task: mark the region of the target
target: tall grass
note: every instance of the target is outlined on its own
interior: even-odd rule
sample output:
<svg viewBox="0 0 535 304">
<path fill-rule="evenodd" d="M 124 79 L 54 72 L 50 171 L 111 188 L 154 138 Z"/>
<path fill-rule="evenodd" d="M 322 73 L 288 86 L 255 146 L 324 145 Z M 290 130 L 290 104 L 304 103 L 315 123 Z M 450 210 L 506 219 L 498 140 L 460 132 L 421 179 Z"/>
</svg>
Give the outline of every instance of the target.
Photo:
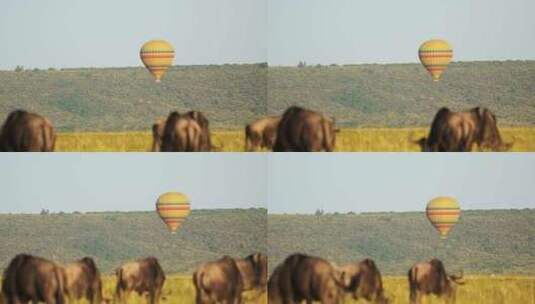
<svg viewBox="0 0 535 304">
<path fill-rule="evenodd" d="M 518 303 L 527 304 L 535 304 L 535 277 L 519 276 L 465 276 L 465 284 L 457 287 L 456 300 L 456 304 L 504 304 L 509 303 L 514 304 Z M 406 277 L 390 277 L 386 276 L 383 281 L 386 294 L 390 301 L 390 304 L 404 304 L 409 303 L 409 295 L 408 282 Z M 424 297 L 422 304 L 444 303 L 444 300 L 433 295 Z M 362 301 L 357 302 L 351 299 L 347 299 L 343 304 L 358 303 L 366 303 Z"/>
<path fill-rule="evenodd" d="M 186 275 L 168 275 L 162 292 L 161 303 L 195 303 L 195 289 L 191 277 Z M 249 291 L 244 294 L 244 299 L 246 304 L 267 304 L 267 293 L 260 294 L 256 291 Z M 111 276 L 103 278 L 103 292 L 105 298 L 112 299 L 114 294 L 116 280 L 114 276 Z M 138 304 L 147 303 L 145 299 L 133 292 L 127 299 L 127 303 Z M 80 301 L 79 304 L 84 303 L 84 301 Z"/>
<path fill-rule="evenodd" d="M 336 151 L 345 152 L 361 151 L 366 152 L 414 152 L 419 151 L 419 147 L 410 140 L 411 138 L 415 140 L 427 134 L 427 128 L 344 128 L 337 136 Z M 97 133 L 59 133 L 56 145 L 56 151 L 65 152 L 143 152 L 150 151 L 152 140 L 150 132 L 107 132 Z M 535 127 L 512 127 L 500 129 L 505 142 L 515 141 L 511 151 L 520 152 L 535 151 Z M 221 152 L 244 152 L 244 131 L 236 130 L 216 130 L 212 132 L 213 143 Z"/>
<path fill-rule="evenodd" d="M 457 286 L 457 304 L 504 304 L 508 303 L 517 304 L 535 304 L 535 277 L 521 276 L 465 276 L 465 285 Z M 195 303 L 195 290 L 190 276 L 184 275 L 168 275 L 162 293 L 161 303 Z M 409 302 L 408 280 L 404 277 L 385 276 L 383 281 L 386 294 L 392 304 L 405 304 Z M 244 293 L 245 304 L 267 304 L 267 294 L 254 291 Z M 106 275 L 103 279 L 103 294 L 106 299 L 113 299 L 115 287 L 115 277 Z M 134 292 L 128 297 L 127 304 L 144 304 L 148 302 Z M 445 303 L 442 299 L 432 295 L 423 298 L 423 304 Z M 343 304 L 367 303 L 363 300 L 355 301 L 348 296 Z M 87 300 L 81 300 L 75 304 L 87 304 Z"/>
</svg>

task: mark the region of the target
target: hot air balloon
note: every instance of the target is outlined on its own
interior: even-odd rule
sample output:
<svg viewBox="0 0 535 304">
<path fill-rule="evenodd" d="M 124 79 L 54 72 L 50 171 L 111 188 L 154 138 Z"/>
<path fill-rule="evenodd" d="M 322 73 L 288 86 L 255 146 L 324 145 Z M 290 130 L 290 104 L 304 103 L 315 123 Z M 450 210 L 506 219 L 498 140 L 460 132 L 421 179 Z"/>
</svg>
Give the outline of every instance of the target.
<svg viewBox="0 0 535 304">
<path fill-rule="evenodd" d="M 421 62 L 431 75 L 433 80 L 434 81 L 438 81 L 449 63 L 450 63 L 453 56 L 453 51 L 449 43 L 445 40 L 433 39 L 425 42 L 420 46 L 419 51 L 419 57 Z"/>
<path fill-rule="evenodd" d="M 145 66 L 155 78 L 156 82 L 160 82 L 163 76 L 166 72 L 173 61 L 174 57 L 174 50 L 173 46 L 169 43 L 163 40 L 152 40 L 147 42 L 141 47 L 140 54 L 141 59 Z"/>
<path fill-rule="evenodd" d="M 189 198 L 184 194 L 177 192 L 170 192 L 160 195 L 156 203 L 156 209 L 159 215 L 164 222 L 172 233 L 175 233 L 176 231 L 181 225 L 189 214 L 191 207 L 189 202 Z"/>
<path fill-rule="evenodd" d="M 460 214 L 460 207 L 458 202 L 456 199 L 449 197 L 438 197 L 433 199 L 427 204 L 426 213 L 427 216 L 432 225 L 437 229 L 440 235 L 441 239 L 446 239 L 448 234 L 450 230 L 457 222 L 459 218 Z"/>
</svg>

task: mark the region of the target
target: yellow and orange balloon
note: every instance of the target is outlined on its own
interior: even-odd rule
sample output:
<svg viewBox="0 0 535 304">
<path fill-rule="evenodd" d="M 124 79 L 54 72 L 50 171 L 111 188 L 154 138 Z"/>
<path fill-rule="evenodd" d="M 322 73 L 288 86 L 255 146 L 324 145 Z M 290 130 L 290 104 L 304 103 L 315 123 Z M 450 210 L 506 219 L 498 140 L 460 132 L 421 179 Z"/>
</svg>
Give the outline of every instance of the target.
<svg viewBox="0 0 535 304">
<path fill-rule="evenodd" d="M 189 198 L 185 194 L 177 192 L 168 192 L 159 196 L 159 197 L 156 203 L 156 210 L 159 215 L 170 231 L 174 234 L 179 227 L 180 227 L 187 217 L 189 215 L 191 207 Z"/>
<path fill-rule="evenodd" d="M 433 81 L 439 81 L 442 74 L 446 69 L 448 65 L 451 61 L 453 56 L 453 51 L 451 45 L 447 41 L 438 39 L 435 39 L 426 41 L 420 46 L 419 51 L 419 56 L 420 60 L 423 65 L 432 76 Z"/>
<path fill-rule="evenodd" d="M 156 82 L 160 82 L 162 78 L 166 72 L 173 62 L 174 56 L 174 49 L 171 44 L 164 40 L 152 40 L 145 43 L 141 48 L 140 53 L 140 57 L 144 65 L 155 78 Z"/>
<path fill-rule="evenodd" d="M 427 217 L 431 223 L 436 229 L 439 232 L 441 239 L 446 239 L 448 234 L 452 228 L 458 221 L 461 212 L 459 203 L 455 198 L 442 196 L 435 198 L 428 202 L 426 212 Z"/>
</svg>

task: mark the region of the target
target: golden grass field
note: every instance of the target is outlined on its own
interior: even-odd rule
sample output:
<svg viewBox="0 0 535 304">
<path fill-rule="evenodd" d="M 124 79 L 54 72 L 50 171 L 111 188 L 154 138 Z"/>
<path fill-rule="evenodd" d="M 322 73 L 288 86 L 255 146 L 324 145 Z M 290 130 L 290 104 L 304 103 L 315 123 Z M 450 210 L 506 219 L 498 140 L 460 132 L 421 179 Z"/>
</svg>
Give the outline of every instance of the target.
<svg viewBox="0 0 535 304">
<path fill-rule="evenodd" d="M 457 292 L 457 304 L 535 304 L 535 277 L 521 276 L 483 276 L 465 276 L 465 285 L 459 286 Z M 195 303 L 195 290 L 190 276 L 184 275 L 168 275 L 166 281 L 162 295 L 161 303 Z M 386 294 L 390 300 L 390 304 L 397 304 L 408 303 L 409 291 L 406 277 L 399 277 L 385 276 L 383 281 Z M 245 304 L 267 304 L 267 293 L 249 292 L 244 295 Z M 112 276 L 107 276 L 103 278 L 103 289 L 104 297 L 108 299 L 112 299 L 114 294 L 115 286 L 115 278 Z M 128 299 L 128 303 L 137 304 L 146 303 L 146 300 L 133 292 Z M 423 304 L 428 304 L 443 303 L 444 301 L 434 296 L 431 296 L 423 299 Z M 355 302 L 348 296 L 344 304 L 367 303 L 364 301 Z M 84 300 L 76 304 L 84 304 L 88 302 Z"/>
<path fill-rule="evenodd" d="M 419 147 L 408 140 L 411 136 L 416 139 L 427 134 L 427 128 L 344 128 L 337 136 L 336 151 L 345 152 L 359 151 L 364 152 L 414 152 L 419 151 Z M 150 151 L 152 141 L 151 132 L 85 132 L 83 133 L 59 133 L 56 144 L 56 151 L 63 152 L 139 152 Z M 502 136 L 506 142 L 514 141 L 512 152 L 522 152 L 535 151 L 535 127 L 516 127 L 514 128 L 501 128 Z M 240 130 L 214 130 L 212 134 L 213 144 L 224 152 L 244 152 L 244 132 Z"/>
<path fill-rule="evenodd" d="M 195 289 L 190 275 L 168 275 L 162 292 L 161 303 L 195 303 Z M 252 291 L 244 294 L 244 299 L 246 304 L 267 304 L 267 295 L 265 292 L 262 294 Z M 104 297 L 109 299 L 113 298 L 115 287 L 115 283 L 116 281 L 114 276 L 111 276 L 103 278 L 103 289 Z M 133 292 L 127 301 L 127 303 L 138 304 L 147 303 L 146 299 L 141 298 Z M 81 300 L 79 304 L 87 303 Z"/>
<path fill-rule="evenodd" d="M 169 303 L 167 304 L 195 303 L 195 289 L 190 275 L 167 275 L 160 302 L 162 304 Z M 115 303 L 114 297 L 116 281 L 115 276 L 105 276 L 102 278 L 103 282 L 103 295 L 104 299 L 109 300 L 113 303 Z M 267 304 L 267 293 L 261 293 L 257 291 L 249 291 L 243 294 L 244 298 L 245 304 Z M 139 296 L 137 293 L 133 292 L 126 300 L 128 304 L 148 304 L 147 298 Z M 89 301 L 83 299 L 70 304 L 89 304 Z M 7 304 L 2 302 L 2 297 L 0 297 L 0 304 Z"/>
<path fill-rule="evenodd" d="M 465 276 L 465 284 L 458 287 L 456 304 L 502 304 L 509 303 L 514 304 L 519 303 L 528 304 L 535 304 L 535 277 L 519 276 Z M 409 295 L 408 282 L 406 277 L 390 277 L 386 276 L 383 281 L 386 294 L 390 300 L 390 304 L 394 304 L 409 303 Z M 434 296 L 424 298 L 423 304 L 445 303 L 444 301 Z M 355 303 L 362 303 L 351 300 L 347 300 L 344 304 Z"/>
<path fill-rule="evenodd" d="M 535 304 L 535 277 L 517 276 L 465 276 L 466 284 L 459 287 L 457 291 L 457 304 L 503 304 L 507 303 L 516 304 Z M 162 295 L 161 303 L 195 303 L 195 290 L 190 276 L 180 275 L 172 275 L 167 277 L 164 287 Z M 408 303 L 409 293 L 407 279 L 404 277 L 393 277 L 387 276 L 383 278 L 385 290 L 391 304 L 397 304 Z M 267 297 L 266 293 L 260 294 L 257 292 L 249 292 L 244 295 L 246 304 L 267 304 Z M 111 276 L 103 278 L 103 289 L 104 297 L 108 299 L 112 299 L 114 294 L 115 284 L 115 278 Z M 142 304 L 146 303 L 146 299 L 140 297 L 133 292 L 126 302 L 134 304 Z M 434 296 L 431 296 L 423 299 L 423 304 L 443 303 L 444 301 Z M 367 303 L 364 301 L 355 302 L 348 296 L 344 304 L 357 303 Z M 88 302 L 84 300 L 76 304 L 84 304 Z"/>
</svg>

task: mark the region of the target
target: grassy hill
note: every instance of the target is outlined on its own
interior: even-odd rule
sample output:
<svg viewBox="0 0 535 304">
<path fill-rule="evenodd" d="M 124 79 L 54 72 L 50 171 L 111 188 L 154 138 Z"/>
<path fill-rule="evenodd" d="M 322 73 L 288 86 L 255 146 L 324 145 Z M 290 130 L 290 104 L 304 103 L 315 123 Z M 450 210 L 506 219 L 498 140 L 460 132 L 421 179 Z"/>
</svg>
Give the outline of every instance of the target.
<svg viewBox="0 0 535 304">
<path fill-rule="evenodd" d="M 12 71 L 0 71 L 0 119 L 3 121 L 9 111 L 20 108 L 38 112 L 50 118 L 59 131 L 124 131 L 149 130 L 154 120 L 161 116 L 165 116 L 172 110 L 184 111 L 194 109 L 205 112 L 215 127 L 222 128 L 242 125 L 257 117 L 263 116 L 266 111 L 266 89 L 267 69 L 265 64 L 223 65 L 171 67 L 160 84 L 155 83 L 151 75 L 143 68 L 96 68 L 16 72 Z"/>
<path fill-rule="evenodd" d="M 389 127 L 412 126 L 428 126 L 437 110 L 444 105 L 454 110 L 461 110 L 480 105 L 489 107 L 497 114 L 500 125 L 535 125 L 535 61 L 504 61 L 502 62 L 453 62 L 438 83 L 433 83 L 426 70 L 419 64 L 375 64 L 344 66 L 329 66 L 298 68 L 294 67 L 270 67 L 268 75 L 268 104 L 270 113 L 279 113 L 292 103 L 323 111 L 335 117 L 339 124 L 348 126 Z"/>
<path fill-rule="evenodd" d="M 428 222 L 424 214 L 419 212 L 322 215 L 268 215 L 268 251 L 271 269 L 291 253 L 300 252 L 321 256 L 338 263 L 345 263 L 369 257 L 375 259 L 383 273 L 391 275 L 404 275 L 413 263 L 436 256 L 444 260 L 447 268 L 453 271 L 457 271 L 462 268 L 468 273 L 521 274 L 535 275 L 535 209 L 514 210 L 464 211 L 458 223 L 451 232 L 447 241 L 440 245 L 438 234 Z"/>
<path fill-rule="evenodd" d="M 28 215 L 14 215 L 4 214 L 0 215 L 0 268 L 4 268 L 16 253 L 26 252 L 53 259 L 62 262 L 78 259 L 84 256 L 93 256 L 102 271 L 108 273 L 124 262 L 139 257 L 151 255 L 158 257 L 165 271 L 169 273 L 182 273 L 189 272 L 202 262 L 218 258 L 224 255 L 245 256 L 255 251 L 266 252 L 266 232 L 267 218 L 265 209 L 230 209 L 226 210 L 193 210 L 187 220 L 176 234 L 169 233 L 160 218 L 153 212 L 115 212 L 80 214 Z"/>
<path fill-rule="evenodd" d="M 458 110 L 480 105 L 489 107 L 498 115 L 500 125 L 513 126 L 535 126 L 535 61 L 505 61 L 501 62 L 456 62 L 451 64 L 439 83 L 434 83 L 420 64 L 379 64 L 309 67 L 268 67 L 264 64 L 190 66 L 175 66 L 168 71 L 163 82 L 157 85 L 143 67 L 121 68 L 96 68 L 26 71 L 0 71 L 0 121 L 14 108 L 22 108 L 41 113 L 51 119 L 60 132 L 115 131 L 136 131 L 149 130 L 152 122 L 175 108 L 181 111 L 196 109 L 205 112 L 215 128 L 240 128 L 247 123 L 268 113 L 281 113 L 287 106 L 295 104 L 317 109 L 335 117 L 340 125 L 348 127 L 387 127 L 428 126 L 434 114 L 442 105 Z"/>
</svg>

